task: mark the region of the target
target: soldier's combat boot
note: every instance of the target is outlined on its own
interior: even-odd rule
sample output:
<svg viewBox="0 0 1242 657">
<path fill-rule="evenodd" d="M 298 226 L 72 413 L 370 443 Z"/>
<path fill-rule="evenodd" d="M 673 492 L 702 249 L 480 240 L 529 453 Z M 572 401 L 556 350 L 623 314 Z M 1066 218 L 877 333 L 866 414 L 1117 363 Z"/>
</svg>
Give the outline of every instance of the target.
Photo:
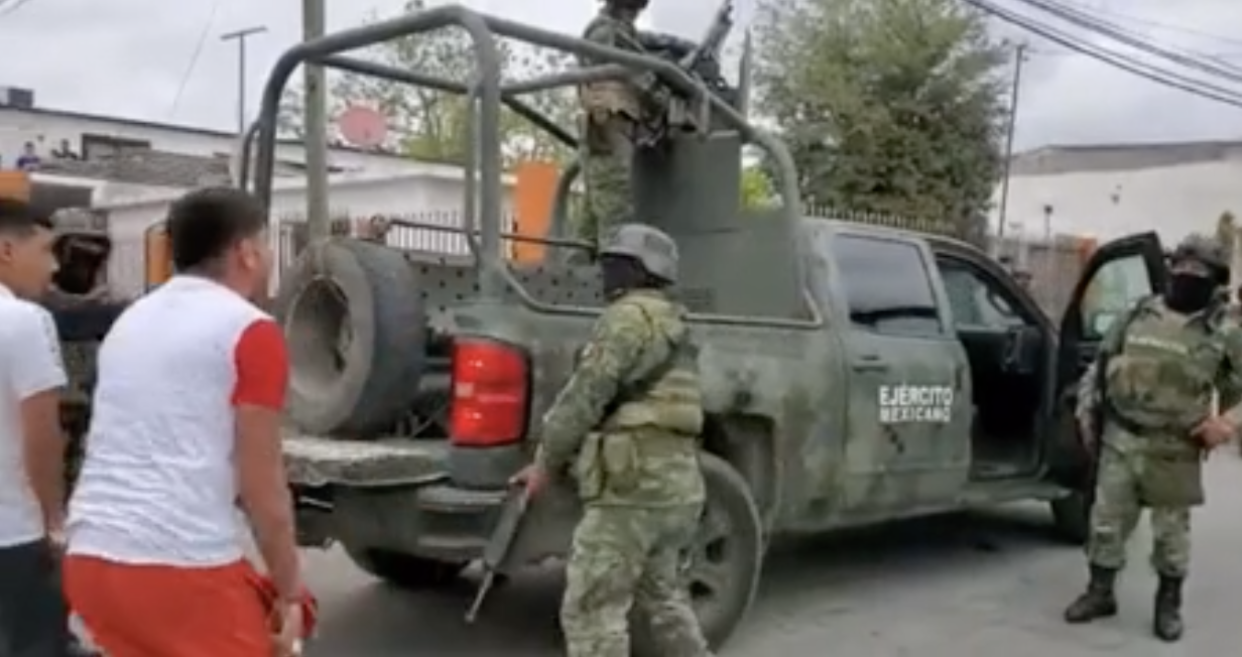
<svg viewBox="0 0 1242 657">
<path fill-rule="evenodd" d="M 1184 633 L 1184 624 L 1181 612 L 1183 577 L 1170 577 L 1161 575 L 1155 599 L 1153 619 L 1153 632 L 1157 638 L 1167 642 L 1178 642 Z"/>
<path fill-rule="evenodd" d="M 1114 589 L 1117 570 L 1106 568 L 1092 564 L 1090 568 L 1090 580 L 1086 591 L 1073 601 L 1063 614 L 1065 622 L 1073 624 L 1087 623 L 1102 618 L 1110 617 L 1117 614 L 1117 606 Z"/>
</svg>

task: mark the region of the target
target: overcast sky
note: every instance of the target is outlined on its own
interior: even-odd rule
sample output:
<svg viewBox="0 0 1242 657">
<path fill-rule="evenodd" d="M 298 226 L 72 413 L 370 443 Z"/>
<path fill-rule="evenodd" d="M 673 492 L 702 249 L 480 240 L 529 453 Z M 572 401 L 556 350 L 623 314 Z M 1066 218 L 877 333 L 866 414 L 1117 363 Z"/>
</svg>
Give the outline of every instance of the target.
<svg viewBox="0 0 1242 657">
<path fill-rule="evenodd" d="M 281 50 L 299 40 L 301 4 L 292 0 L 29 0 L 14 12 L 0 11 L 0 41 L 6 54 L 0 64 L 0 85 L 33 88 L 40 106 L 225 129 L 235 125 L 236 48 L 217 39 L 221 33 L 261 24 L 270 32 L 252 38 L 249 72 L 251 97 L 256 99 L 266 72 Z M 1044 144 L 1242 137 L 1242 110 L 1158 86 L 1036 39 L 1024 76 L 1017 134 L 1020 149 Z M 1100 15 L 1146 35 L 1150 42 L 1216 54 L 1232 61 L 1242 81 L 1242 36 L 1231 38 L 1229 26 L 1242 26 L 1242 0 L 1070 0 L 1097 10 Z M 579 31 L 597 6 L 596 0 L 466 0 L 476 8 L 569 31 Z M 661 29 L 688 35 L 701 34 L 716 4 L 716 0 L 653 0 L 647 22 Z M 358 25 L 370 12 L 391 13 L 401 8 L 402 0 L 327 0 L 329 30 Z M 206 28 L 209 37 L 187 78 L 197 43 Z M 746 24 L 752 0 L 740 0 L 739 24 Z M 1242 103 L 1242 82 L 1215 81 L 1236 90 Z M 1005 6 L 1020 7 L 1014 0 L 994 0 Z M 176 100 L 183 78 L 187 80 L 180 101 Z"/>
</svg>

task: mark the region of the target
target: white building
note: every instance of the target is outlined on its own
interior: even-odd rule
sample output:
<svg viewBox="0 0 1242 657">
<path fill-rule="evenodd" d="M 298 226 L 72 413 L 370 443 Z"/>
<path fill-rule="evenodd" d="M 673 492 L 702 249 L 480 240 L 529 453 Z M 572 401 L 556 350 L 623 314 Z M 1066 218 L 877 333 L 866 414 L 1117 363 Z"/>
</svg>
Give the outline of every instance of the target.
<svg viewBox="0 0 1242 657">
<path fill-rule="evenodd" d="M 464 199 L 464 183 L 461 171 L 454 167 L 426 165 L 423 170 L 396 176 L 385 173 L 345 173 L 332 176 L 329 185 L 330 214 L 333 219 L 357 222 L 380 216 L 453 227 L 460 226 Z M 95 209 L 106 214 L 106 220 L 114 240 L 114 254 L 109 263 L 108 280 L 110 288 L 122 296 L 137 296 L 145 287 L 145 246 L 147 232 L 166 218 L 168 205 L 183 192 L 175 191 L 97 203 Z M 303 179 L 287 179 L 276 182 L 270 205 L 274 226 L 273 243 L 279 258 L 287 264 L 291 260 L 292 232 L 305 223 L 306 209 L 305 183 Z M 469 252 L 462 234 L 443 231 L 397 227 L 388 237 L 396 245 L 444 253 L 465 254 Z M 509 221 L 513 181 L 505 178 L 504 220 Z M 274 290 L 279 279 L 272 281 Z"/>
<path fill-rule="evenodd" d="M 1105 240 L 1144 230 L 1157 230 L 1167 246 L 1194 232 L 1213 234 L 1219 216 L 1228 211 L 1242 219 L 1242 142 L 1218 142 L 1061 146 L 1051 146 L 1016 155 L 1012 163 L 1006 214 L 1007 232 L 1031 235 L 1058 234 L 1090 235 Z M 995 213 L 999 213 L 999 194 Z M 994 215 L 993 226 L 1000 220 Z"/>
<path fill-rule="evenodd" d="M 20 158 L 31 149 L 40 162 L 31 175 L 36 197 L 54 206 L 87 204 L 138 197 L 227 180 L 240 143 L 235 133 L 39 107 L 31 90 L 0 87 L 0 170 L 16 168 Z M 392 153 L 349 148 L 338 144 L 331 148 L 327 157 L 330 172 L 399 175 L 419 172 L 432 165 Z M 283 139 L 277 146 L 277 176 L 296 176 L 304 171 L 305 152 L 301 141 Z"/>
</svg>

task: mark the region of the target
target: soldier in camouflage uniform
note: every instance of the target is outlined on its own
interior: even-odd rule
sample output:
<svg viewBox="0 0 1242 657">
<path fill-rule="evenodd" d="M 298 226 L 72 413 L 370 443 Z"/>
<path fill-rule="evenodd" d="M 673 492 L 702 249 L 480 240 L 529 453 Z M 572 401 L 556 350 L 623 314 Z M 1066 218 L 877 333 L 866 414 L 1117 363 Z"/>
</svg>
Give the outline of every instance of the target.
<svg viewBox="0 0 1242 657">
<path fill-rule="evenodd" d="M 62 399 L 62 420 L 70 440 L 66 456 L 67 491 L 76 479 L 83 451 L 82 438 L 85 434 L 89 420 L 89 404 L 94 383 L 96 354 L 104 333 L 124 306 L 113 301 L 103 281 L 103 274 L 112 249 L 112 241 L 106 230 L 89 210 L 78 208 L 65 208 L 54 213 L 52 218 L 56 240 L 53 248 L 59 267 L 53 278 L 53 284 L 43 302 L 57 321 L 69 384 Z"/>
<path fill-rule="evenodd" d="M 583 111 L 580 123 L 581 144 L 580 153 L 586 204 L 585 211 L 576 216 L 573 227 L 574 237 L 595 244 L 614 226 L 635 221 L 633 204 L 631 171 L 638 128 L 643 116 L 643 91 L 635 80 L 607 80 L 580 85 L 579 98 Z M 647 0 L 606 0 L 603 9 L 587 26 L 583 38 L 594 43 L 627 50 L 643 52 L 634 23 L 638 15 L 648 4 Z M 594 66 L 596 62 L 584 57 L 579 63 L 584 67 Z"/>
<path fill-rule="evenodd" d="M 1182 586 L 1189 563 L 1191 509 L 1205 502 L 1201 468 L 1206 451 L 1233 438 L 1242 420 L 1242 405 L 1224 407 L 1222 413 L 1214 414 L 1213 397 L 1218 390 L 1222 399 L 1235 400 L 1242 381 L 1242 333 L 1222 321 L 1217 290 L 1228 281 L 1228 265 L 1221 250 L 1210 241 L 1196 236 L 1182 243 L 1172 255 L 1170 284 L 1165 294 L 1143 300 L 1125 318 L 1115 323 L 1105 336 L 1097 358 L 1080 381 L 1077 415 L 1084 440 L 1099 441 L 1096 491 L 1087 550 L 1090 569 L 1089 588 L 1064 611 L 1067 623 L 1082 623 L 1117 614 L 1114 580 L 1126 561 L 1126 544 L 1144 507 L 1149 508 L 1153 535 L 1152 563 L 1159 577 L 1153 620 L 1154 635 L 1166 641 L 1177 641 L 1183 635 Z"/>
<path fill-rule="evenodd" d="M 683 307 L 670 300 L 665 290 L 677 280 L 677 247 L 670 237 L 649 225 L 620 225 L 601 253 L 605 292 L 612 301 L 601 317 L 573 375 L 543 419 L 542 440 L 534 463 L 514 478 L 535 493 L 550 476 L 571 469 L 586 510 L 574 534 L 560 619 L 570 657 L 630 657 L 627 616 L 632 607 L 650 622 L 658 654 L 679 657 L 702 657 L 710 654 L 681 576 L 681 553 L 690 545 L 705 501 L 705 483 L 699 466 L 698 439 L 703 422 L 696 349 L 690 340 Z"/>
</svg>

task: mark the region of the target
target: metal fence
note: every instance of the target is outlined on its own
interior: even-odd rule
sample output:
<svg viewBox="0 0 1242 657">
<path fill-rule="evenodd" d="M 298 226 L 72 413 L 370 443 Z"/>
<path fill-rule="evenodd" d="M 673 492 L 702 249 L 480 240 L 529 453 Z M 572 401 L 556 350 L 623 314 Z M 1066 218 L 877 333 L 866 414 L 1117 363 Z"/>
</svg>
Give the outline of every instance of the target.
<svg viewBox="0 0 1242 657">
<path fill-rule="evenodd" d="M 1094 240 L 1065 235 L 1037 238 L 1020 235 L 1008 235 L 1002 238 L 985 233 L 973 235 L 954 222 L 905 218 L 882 214 L 853 212 L 811 207 L 806 210 L 807 216 L 853 222 L 952 237 L 972 242 L 1009 266 L 1012 272 L 1029 274 L 1029 290 L 1050 316 L 1059 318 L 1068 301 L 1086 258 L 1094 247 Z M 435 229 L 395 225 L 385 232 L 383 239 L 386 244 L 398 248 L 456 255 L 468 255 L 469 251 L 464 235 Z M 456 211 L 419 211 L 396 215 L 353 216 L 346 210 L 332 212 L 331 233 L 341 235 L 367 236 L 374 222 L 390 219 L 448 227 L 461 227 L 463 215 Z M 308 241 L 307 225 L 302 215 L 285 215 L 280 217 L 277 249 L 281 271 L 289 268 Z M 505 216 L 503 231 L 513 231 L 513 216 Z"/>
</svg>

